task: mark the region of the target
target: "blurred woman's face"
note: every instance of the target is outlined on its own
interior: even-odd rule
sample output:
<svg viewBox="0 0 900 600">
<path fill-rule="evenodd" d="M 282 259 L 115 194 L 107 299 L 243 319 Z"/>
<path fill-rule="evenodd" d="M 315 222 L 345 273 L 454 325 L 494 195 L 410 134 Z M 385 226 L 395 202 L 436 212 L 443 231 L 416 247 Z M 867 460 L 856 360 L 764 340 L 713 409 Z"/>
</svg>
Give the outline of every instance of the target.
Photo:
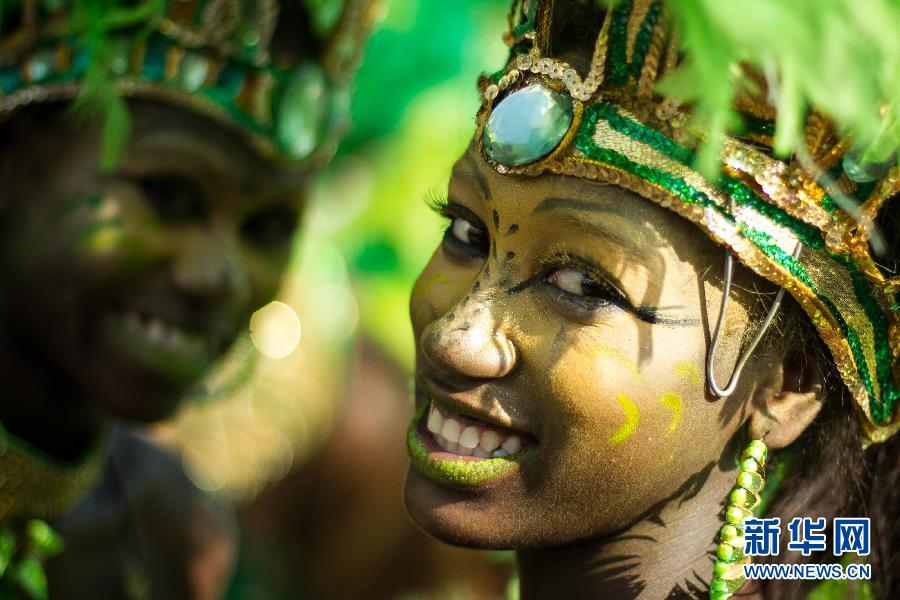
<svg viewBox="0 0 900 600">
<path fill-rule="evenodd" d="M 201 378 L 247 324 L 250 314 L 274 295 L 288 258 L 302 200 L 301 177 L 254 155 L 239 137 L 202 118 L 164 105 L 136 101 L 130 104 L 133 127 L 128 150 L 119 168 L 109 176 L 99 171 L 99 128 L 73 128 L 61 119 L 50 125 L 30 124 L 18 144 L 32 144 L 28 160 L 12 160 L 18 171 L 6 177 L 15 183 L 3 192 L 3 238 L 0 259 L 5 320 L 32 352 L 62 369 L 80 388 L 82 394 L 116 416 L 148 420 L 168 415 L 189 387 Z"/>
<path fill-rule="evenodd" d="M 746 416 L 749 383 L 728 399 L 714 403 L 706 390 L 704 364 L 711 322 L 719 311 L 721 290 L 704 279 L 720 280 L 724 252 L 681 217 L 617 187 L 559 176 L 518 179 L 497 174 L 471 148 L 454 169 L 444 214 L 450 222 L 442 243 L 414 286 L 410 311 L 417 343 L 416 412 L 408 437 L 412 463 L 406 487 L 407 509 L 422 528 L 451 543 L 495 548 L 548 546 L 604 535 L 623 528 L 674 494 L 690 477 L 707 472 Z M 728 304 L 728 327 L 719 350 L 720 380 L 727 380 L 749 317 L 743 301 Z M 753 366 L 743 380 L 754 382 Z"/>
</svg>

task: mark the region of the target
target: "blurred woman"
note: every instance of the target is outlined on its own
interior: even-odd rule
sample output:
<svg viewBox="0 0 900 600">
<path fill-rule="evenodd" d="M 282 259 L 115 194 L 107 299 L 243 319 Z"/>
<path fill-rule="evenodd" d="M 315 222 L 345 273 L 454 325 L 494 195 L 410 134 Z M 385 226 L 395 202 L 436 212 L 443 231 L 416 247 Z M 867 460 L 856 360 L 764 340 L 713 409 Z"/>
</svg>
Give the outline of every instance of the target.
<svg viewBox="0 0 900 600">
<path fill-rule="evenodd" d="M 229 514 L 198 494 L 181 471 L 178 461 L 124 429 L 110 427 L 117 418 L 141 423 L 166 418 L 198 384 L 246 326 L 252 312 L 275 296 L 301 216 L 308 178 L 329 157 L 345 127 L 348 85 L 372 17 L 371 2 L 350 0 L 325 11 L 305 9 L 301 3 L 223 1 L 154 3 L 78 2 L 44 3 L 26 0 L 0 13 L 0 280 L 0 370 L 5 390 L 0 406 L 0 525 L 4 526 L 0 594 L 41 596 L 45 587 L 39 561 L 60 549 L 50 529 L 33 519 L 57 518 L 95 485 L 95 493 L 57 523 L 68 548 L 50 565 L 51 597 L 111 597 L 208 598 L 220 595 L 234 552 Z"/>
</svg>

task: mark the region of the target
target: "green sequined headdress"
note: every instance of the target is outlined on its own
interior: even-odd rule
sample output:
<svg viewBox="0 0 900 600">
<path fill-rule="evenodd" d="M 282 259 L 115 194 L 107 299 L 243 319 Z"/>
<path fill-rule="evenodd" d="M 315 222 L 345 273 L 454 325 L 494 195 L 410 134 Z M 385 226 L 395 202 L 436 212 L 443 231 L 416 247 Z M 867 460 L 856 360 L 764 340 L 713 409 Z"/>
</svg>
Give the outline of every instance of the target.
<svg viewBox="0 0 900 600">
<path fill-rule="evenodd" d="M 348 86 L 376 12 L 373 0 L 62 0 L 0 0 L 0 121 L 24 107 L 37 103 L 76 99 L 76 108 L 99 115 L 104 123 L 104 164 L 111 166 L 120 153 L 128 131 L 128 113 L 122 97 L 140 97 L 164 101 L 207 116 L 243 134 L 261 153 L 291 162 L 319 164 L 331 154 L 346 126 L 349 104 Z"/>
<path fill-rule="evenodd" d="M 506 40 L 512 50 L 505 69 L 480 81 L 482 99 L 476 141 L 485 159 L 500 173 L 516 176 L 559 174 L 616 184 L 672 210 L 699 226 L 712 240 L 731 249 L 739 260 L 763 277 L 786 289 L 809 315 L 830 351 L 858 407 L 864 443 L 882 441 L 900 428 L 900 305 L 896 274 L 883 272 L 871 247 L 872 224 L 900 187 L 900 173 L 890 140 L 880 140 L 880 160 L 873 160 L 822 112 L 809 108 L 798 122 L 799 143 L 789 158 L 775 158 L 777 112 L 770 103 L 773 82 L 790 83 L 785 73 L 765 76 L 751 65 L 732 63 L 743 84 L 727 102 L 742 124 L 725 137 L 723 123 L 698 119 L 703 102 L 684 103 L 660 92 L 659 81 L 666 75 L 709 66 L 681 43 L 692 31 L 672 26 L 678 11 L 700 10 L 698 1 L 620 0 L 612 9 L 595 0 L 513 1 Z M 703 140 L 715 142 L 714 170 L 699 165 L 698 156 L 709 151 Z M 871 108 L 877 113 L 895 110 L 890 95 Z M 703 28 L 695 19 L 686 25 Z M 868 72 L 883 66 L 863 66 Z"/>
</svg>

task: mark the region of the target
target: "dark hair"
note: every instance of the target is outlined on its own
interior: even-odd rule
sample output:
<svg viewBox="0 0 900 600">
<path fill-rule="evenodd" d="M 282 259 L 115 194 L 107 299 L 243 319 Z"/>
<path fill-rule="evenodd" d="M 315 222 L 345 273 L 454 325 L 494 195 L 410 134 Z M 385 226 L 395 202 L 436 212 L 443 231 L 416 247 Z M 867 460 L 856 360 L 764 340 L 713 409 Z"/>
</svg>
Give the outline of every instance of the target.
<svg viewBox="0 0 900 600">
<path fill-rule="evenodd" d="M 814 422 L 788 449 L 774 455 L 768 473 L 782 469 L 784 474 L 765 512 L 767 517 L 780 517 L 783 528 L 795 517 L 826 517 L 829 527 L 834 517 L 869 517 L 871 521 L 871 555 L 857 560 L 871 565 L 872 577 L 870 581 L 841 581 L 848 586 L 848 598 L 865 597 L 862 585 L 868 585 L 875 598 L 888 599 L 900 598 L 900 434 L 863 450 L 860 443 L 858 418 L 855 413 L 854 402 L 839 375 L 830 354 L 809 319 L 795 301 L 785 301 L 781 326 L 781 342 L 789 348 L 810 348 L 824 377 L 824 406 Z M 896 245 L 900 235 L 900 198 L 895 198 L 883 209 L 878 225 L 887 240 L 895 245 L 878 262 L 889 276 L 896 276 L 900 268 L 900 254 Z M 792 600 L 805 597 L 818 582 L 801 580 L 759 580 L 759 587 L 765 600 Z M 760 558 L 758 562 L 822 563 L 840 561 L 829 551 L 803 557 L 801 553 L 787 551 L 788 536 L 782 535 L 779 556 Z"/>
</svg>

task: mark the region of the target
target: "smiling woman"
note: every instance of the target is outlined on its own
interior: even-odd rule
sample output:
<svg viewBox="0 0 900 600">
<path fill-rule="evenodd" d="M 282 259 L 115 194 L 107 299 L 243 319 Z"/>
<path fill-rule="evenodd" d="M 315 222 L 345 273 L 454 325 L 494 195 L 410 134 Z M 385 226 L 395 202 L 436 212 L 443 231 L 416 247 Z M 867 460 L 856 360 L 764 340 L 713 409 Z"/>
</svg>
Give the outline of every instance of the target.
<svg viewBox="0 0 900 600">
<path fill-rule="evenodd" d="M 410 308 L 416 341 L 416 413 L 407 435 L 412 464 L 405 489 L 408 512 L 422 528 L 453 545 L 516 549 L 523 598 L 725 598 L 736 592 L 751 598 L 799 598 L 813 581 L 744 581 L 745 528 L 754 514 L 780 518 L 785 531 L 768 562 L 840 562 L 840 558 L 788 551 L 788 523 L 799 517 L 870 517 L 873 531 L 873 553 L 858 560 L 873 565 L 873 578 L 862 592 L 895 597 L 898 488 L 898 393 L 897 248 L 875 257 L 868 241 L 874 223 L 890 245 L 897 243 L 897 174 L 890 164 L 869 164 L 865 178 L 843 156 L 848 147 L 821 114 L 810 114 L 803 157 L 786 163 L 772 157 L 772 127 L 751 129 L 723 144 L 720 174 L 710 179 L 693 168 L 701 123 L 689 124 L 690 110 L 653 92 L 656 78 L 676 68 L 681 55 L 662 2 L 632 0 L 605 11 L 598 2 L 514 1 L 507 35 L 512 54 L 504 70 L 481 80 L 483 104 L 474 141 L 453 170 L 446 199 L 435 204 L 448 223 L 444 237 L 413 289 Z M 776 117 L 765 96 L 745 95 L 735 103 L 750 124 Z M 837 208 L 854 197 L 854 215 Z"/>
<path fill-rule="evenodd" d="M 200 379 L 246 325 L 251 313 L 274 295 L 287 259 L 304 196 L 304 174 L 260 159 L 236 136 L 198 116 L 161 104 L 137 100 L 129 104 L 134 125 L 130 145 L 116 172 L 104 175 L 95 168 L 100 142 L 97 131 L 67 122 L 58 107 L 38 107 L 7 124 L 4 140 L 9 148 L 24 147 L 24 152 L 10 158 L 3 249 L 8 319 L 13 328 L 12 344 L 25 338 L 52 357 L 93 401 L 119 417 L 152 420 L 169 415 L 186 389 Z M 46 448 L 59 433 L 22 414 L 22 425 L 9 415 L 3 420 L 14 432 L 29 426 L 50 439 L 40 445 Z M 69 149 L 56 163 L 52 177 L 37 177 L 54 145 Z M 34 399 L 29 399 L 22 410 L 40 411 Z M 26 144 L 29 135 L 54 143 Z M 68 401 L 59 410 L 80 410 Z"/>
<path fill-rule="evenodd" d="M 346 126 L 345 95 L 374 15 L 371 0 L 331 3 L 328 12 L 294 3 L 229 1 L 191 3 L 39 2 L 0 3 L 0 292 L 0 495 L 0 597 L 44 597 L 47 591 L 39 560 L 61 548 L 42 519 L 54 518 L 67 543 L 65 552 L 47 565 L 53 597 L 211 598 L 220 595 L 233 558 L 234 534 L 228 513 L 195 490 L 175 459 L 116 422 L 152 422 L 169 416 L 247 327 L 252 313 L 275 296 L 299 224 L 309 178 L 328 159 Z M 93 487 L 93 495 L 73 509 L 76 501 Z"/>
</svg>

